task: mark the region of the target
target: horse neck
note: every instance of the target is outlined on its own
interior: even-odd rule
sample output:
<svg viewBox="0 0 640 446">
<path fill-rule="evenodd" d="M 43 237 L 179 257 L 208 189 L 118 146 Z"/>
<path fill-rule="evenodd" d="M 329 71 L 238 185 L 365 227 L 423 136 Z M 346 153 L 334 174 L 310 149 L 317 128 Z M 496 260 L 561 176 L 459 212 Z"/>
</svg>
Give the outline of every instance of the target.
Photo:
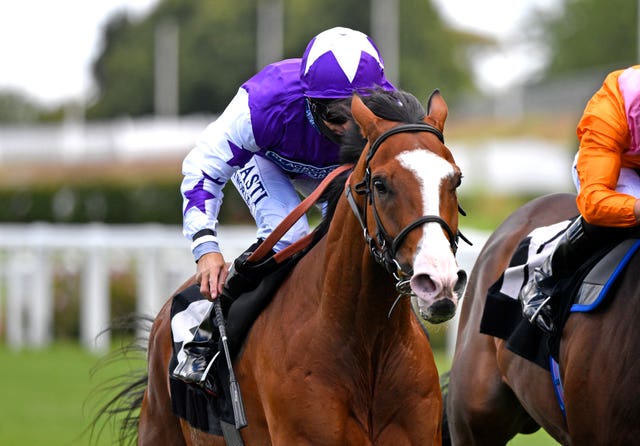
<svg viewBox="0 0 640 446">
<path fill-rule="evenodd" d="M 363 231 L 344 196 L 338 204 L 327 235 L 327 242 L 324 261 L 325 265 L 324 286 L 320 306 L 322 312 L 326 317 L 327 323 L 334 325 L 333 329 L 343 329 L 373 339 L 381 330 L 396 329 L 398 324 L 403 324 L 411 309 L 408 299 L 403 299 L 394 309 L 392 315 L 388 317 L 389 312 L 397 296 L 393 277 L 375 261 L 363 237 Z"/>
</svg>

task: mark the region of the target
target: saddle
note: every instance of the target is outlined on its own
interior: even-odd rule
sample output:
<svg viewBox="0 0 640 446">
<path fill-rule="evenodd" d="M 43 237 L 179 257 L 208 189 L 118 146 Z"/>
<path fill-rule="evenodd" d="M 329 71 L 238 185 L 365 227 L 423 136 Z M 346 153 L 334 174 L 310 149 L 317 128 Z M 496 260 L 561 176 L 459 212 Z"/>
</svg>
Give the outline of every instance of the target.
<svg viewBox="0 0 640 446">
<path fill-rule="evenodd" d="M 550 357 L 557 362 L 561 334 L 565 323 L 572 312 L 588 312 L 593 311 L 606 301 L 609 291 L 640 246 L 640 239 L 626 239 L 612 246 L 607 247 L 595 253 L 571 276 L 558 282 L 553 294 L 556 329 L 554 335 L 549 336 L 523 318 L 520 303 L 517 298 L 520 288 L 505 283 L 505 277 L 509 277 L 509 268 L 527 269 L 532 270 L 533 265 L 527 266 L 527 259 L 522 254 L 522 250 L 517 249 L 508 270 L 489 288 L 479 332 L 506 340 L 508 349 L 548 370 L 552 364 Z"/>
</svg>

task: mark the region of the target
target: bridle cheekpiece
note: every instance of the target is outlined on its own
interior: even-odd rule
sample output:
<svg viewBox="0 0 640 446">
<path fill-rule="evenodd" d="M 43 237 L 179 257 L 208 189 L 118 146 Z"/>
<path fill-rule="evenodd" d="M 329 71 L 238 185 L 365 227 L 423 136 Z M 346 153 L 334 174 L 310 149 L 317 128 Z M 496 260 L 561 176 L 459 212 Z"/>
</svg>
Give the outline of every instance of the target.
<svg viewBox="0 0 640 446">
<path fill-rule="evenodd" d="M 414 229 L 426 223 L 434 222 L 439 224 L 447 234 L 454 256 L 457 251 L 459 238 L 471 244 L 458 230 L 455 234 L 446 221 L 437 215 L 427 215 L 420 217 L 402 229 L 393 240 L 384 228 L 377 211 L 374 196 L 372 192 L 370 162 L 382 143 L 391 136 L 399 133 L 416 132 L 428 132 L 433 134 L 444 144 L 444 138 L 442 132 L 428 123 L 403 124 L 392 128 L 381 134 L 370 146 L 365 162 L 365 174 L 363 180 L 352 188 L 348 179 L 346 185 L 345 192 L 347 199 L 363 230 L 365 239 L 368 245 L 373 258 L 397 279 L 396 288 L 401 295 L 412 295 L 409 283 L 413 271 L 405 271 L 396 259 L 396 254 L 407 235 Z M 366 218 L 368 205 L 372 206 L 373 213 L 376 225 L 376 235 L 375 239 L 369 235 Z M 353 193 L 366 196 L 364 209 L 360 209 L 354 198 Z M 464 211 L 459 207 L 460 212 L 464 215 Z"/>
</svg>

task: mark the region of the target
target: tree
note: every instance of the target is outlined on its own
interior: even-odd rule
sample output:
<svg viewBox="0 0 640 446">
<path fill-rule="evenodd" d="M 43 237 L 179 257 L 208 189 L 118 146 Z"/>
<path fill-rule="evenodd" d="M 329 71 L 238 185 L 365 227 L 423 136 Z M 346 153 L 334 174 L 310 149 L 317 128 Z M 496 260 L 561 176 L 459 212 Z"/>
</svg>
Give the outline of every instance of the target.
<svg viewBox="0 0 640 446">
<path fill-rule="evenodd" d="M 638 50 L 637 43 L 638 25 L 637 2 L 626 0 L 611 0 L 604 2 L 600 0 L 564 0 L 562 14 L 547 16 L 541 14 L 534 17 L 532 25 L 537 31 L 539 36 L 549 49 L 550 59 L 544 73 L 549 78 L 567 75 L 574 72 L 596 68 L 600 68 L 607 71 L 612 68 L 622 68 L 636 63 Z"/>
<path fill-rule="evenodd" d="M 8 90 L 0 93 L 0 123 L 4 124 L 11 123 L 21 123 L 34 121 L 39 117 L 39 107 L 23 94 L 15 91 Z"/>
<path fill-rule="evenodd" d="M 103 50 L 94 65 L 94 75 L 99 88 L 97 95 L 87 114 L 89 118 L 107 118 L 125 114 L 134 116 L 153 113 L 153 41 L 155 26 L 165 20 L 172 20 L 179 27 L 179 113 L 221 112 L 242 83 L 255 73 L 256 31 L 256 0 L 217 0 L 213 2 L 178 0 L 162 0 L 153 13 L 136 24 L 123 15 L 113 16 L 105 30 Z M 400 0 L 401 22 L 400 87 L 426 99 L 427 93 L 437 87 L 443 89 L 449 101 L 474 90 L 468 60 L 464 56 L 465 38 L 446 27 L 430 2 L 422 0 Z M 301 57 L 307 42 L 320 31 L 335 26 L 353 27 L 369 34 L 370 18 L 369 3 L 361 0 L 285 0 L 284 58 Z"/>
<path fill-rule="evenodd" d="M 87 111 L 87 118 L 106 118 L 121 115 L 141 115 L 153 113 L 153 24 L 148 20 L 138 23 L 132 23 L 126 14 L 120 12 L 108 22 L 103 35 L 103 49 L 100 55 L 93 65 L 93 73 L 98 89 L 96 101 Z"/>
<path fill-rule="evenodd" d="M 401 51 L 400 70 L 400 87 L 424 100 L 434 88 L 439 88 L 448 102 L 454 102 L 475 91 L 468 54 L 472 46 L 478 44 L 482 39 L 476 36 L 460 33 L 447 28 L 430 1 L 418 0 L 400 0 L 402 22 L 400 40 Z"/>
</svg>

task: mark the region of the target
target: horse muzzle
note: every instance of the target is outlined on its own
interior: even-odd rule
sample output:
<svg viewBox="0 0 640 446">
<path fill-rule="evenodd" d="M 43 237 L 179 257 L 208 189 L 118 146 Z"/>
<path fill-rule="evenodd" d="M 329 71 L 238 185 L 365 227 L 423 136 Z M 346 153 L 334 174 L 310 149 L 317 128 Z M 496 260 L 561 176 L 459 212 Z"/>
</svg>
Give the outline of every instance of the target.
<svg viewBox="0 0 640 446">
<path fill-rule="evenodd" d="M 467 280 L 467 274 L 464 270 L 460 269 L 454 277 L 446 280 L 433 278 L 435 276 L 423 273 L 421 274 L 415 274 L 411 279 L 411 287 L 413 292 L 416 296 L 418 309 L 422 318 L 430 323 L 438 324 L 450 320 L 455 314 L 458 302 L 466 286 Z"/>
</svg>

